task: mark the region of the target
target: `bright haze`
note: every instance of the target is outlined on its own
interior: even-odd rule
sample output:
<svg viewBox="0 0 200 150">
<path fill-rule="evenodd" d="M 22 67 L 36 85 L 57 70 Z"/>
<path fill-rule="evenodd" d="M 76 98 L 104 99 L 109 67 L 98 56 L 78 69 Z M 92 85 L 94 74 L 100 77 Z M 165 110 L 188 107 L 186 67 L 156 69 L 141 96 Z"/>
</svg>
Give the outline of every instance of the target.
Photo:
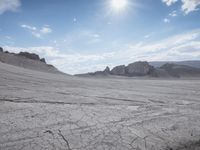
<svg viewBox="0 0 200 150">
<path fill-rule="evenodd" d="M 0 0 L 0 46 L 6 50 L 14 52 L 25 51 L 37 53 L 42 57 L 45 57 L 48 63 L 52 64 L 62 71 L 71 74 L 90 72 L 103 69 L 107 66 L 111 67 L 121 64 L 125 64 L 140 60 L 157 61 L 200 60 L 200 0 L 83 0 L 5 0 Z"/>
</svg>

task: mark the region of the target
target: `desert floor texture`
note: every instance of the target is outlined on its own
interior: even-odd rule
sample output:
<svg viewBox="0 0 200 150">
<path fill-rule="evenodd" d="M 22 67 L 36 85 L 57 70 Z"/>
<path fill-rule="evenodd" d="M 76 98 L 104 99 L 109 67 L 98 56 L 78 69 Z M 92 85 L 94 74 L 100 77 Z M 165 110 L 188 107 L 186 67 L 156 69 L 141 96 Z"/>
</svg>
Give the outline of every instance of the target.
<svg viewBox="0 0 200 150">
<path fill-rule="evenodd" d="M 83 78 L 57 74 L 44 73 L 16 67 L 6 64 L 0 63 L 0 150 L 200 150 L 200 79 L 179 79 L 127 78 L 118 77 L 112 78 Z"/>
</svg>

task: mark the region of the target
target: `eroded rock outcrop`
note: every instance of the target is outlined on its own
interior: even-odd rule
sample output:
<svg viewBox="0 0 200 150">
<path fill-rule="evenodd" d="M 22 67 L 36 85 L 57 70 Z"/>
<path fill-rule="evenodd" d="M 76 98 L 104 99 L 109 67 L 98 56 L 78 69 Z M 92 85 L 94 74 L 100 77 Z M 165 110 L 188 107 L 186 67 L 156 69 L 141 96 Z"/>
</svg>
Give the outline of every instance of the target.
<svg viewBox="0 0 200 150">
<path fill-rule="evenodd" d="M 40 59 L 41 62 L 46 63 L 46 62 L 45 58 Z"/>
<path fill-rule="evenodd" d="M 39 55 L 32 53 L 25 52 L 21 52 L 17 55 L 22 56 L 23 56 L 30 59 L 36 60 L 40 60 L 40 59 Z"/>
<path fill-rule="evenodd" d="M 124 65 L 119 65 L 121 66 L 117 66 L 112 69 L 111 72 L 112 75 L 122 75 L 120 76 L 126 75 L 126 66 Z"/>
<path fill-rule="evenodd" d="M 138 62 L 132 63 L 127 66 L 126 69 L 126 75 L 129 76 L 144 76 L 150 74 L 154 69 L 154 67 L 150 65 L 149 64 L 148 62 L 144 61 L 145 62 L 140 61 Z"/>
<path fill-rule="evenodd" d="M 103 72 L 107 74 L 110 74 L 110 68 L 107 66 L 104 70 Z"/>
<path fill-rule="evenodd" d="M 125 76 L 130 76 L 128 77 L 135 76 L 141 76 L 152 75 L 154 72 L 155 68 L 152 66 L 148 64 L 150 63 L 146 62 L 139 61 L 139 62 L 132 63 L 127 66 L 123 65 L 121 65 L 114 67 L 111 71 L 109 67 L 105 67 L 107 68 L 103 71 L 97 71 L 93 73 L 79 74 L 76 76 L 86 76 L 90 75 L 94 76 L 99 75 L 108 75 Z"/>
<path fill-rule="evenodd" d="M 46 63 L 46 60 L 43 58 L 40 59 L 39 55 L 35 54 L 35 53 L 21 52 L 18 54 L 17 55 L 25 57 L 33 60 L 40 61 L 44 63 Z"/>
<path fill-rule="evenodd" d="M 150 65 L 149 64 L 148 62 L 144 61 L 145 62 L 140 61 L 139 62 L 135 62 L 128 65 L 129 66 L 122 65 L 114 67 L 111 71 L 111 74 L 114 75 L 129 76 L 142 76 L 149 75 L 154 69 L 154 67 Z"/>
</svg>

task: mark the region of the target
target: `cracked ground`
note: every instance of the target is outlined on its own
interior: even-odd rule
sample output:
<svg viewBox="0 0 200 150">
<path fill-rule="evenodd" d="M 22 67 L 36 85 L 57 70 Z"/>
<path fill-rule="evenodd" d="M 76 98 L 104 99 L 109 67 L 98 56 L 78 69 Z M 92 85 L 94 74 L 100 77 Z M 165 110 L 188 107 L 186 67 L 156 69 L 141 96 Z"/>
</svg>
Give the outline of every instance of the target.
<svg viewBox="0 0 200 150">
<path fill-rule="evenodd" d="M 24 69 L 0 63 L 0 150 L 191 150 L 200 150 L 200 79 L 169 79 L 125 78 L 121 77 L 109 78 L 83 78 L 64 75 L 43 73 Z"/>
</svg>

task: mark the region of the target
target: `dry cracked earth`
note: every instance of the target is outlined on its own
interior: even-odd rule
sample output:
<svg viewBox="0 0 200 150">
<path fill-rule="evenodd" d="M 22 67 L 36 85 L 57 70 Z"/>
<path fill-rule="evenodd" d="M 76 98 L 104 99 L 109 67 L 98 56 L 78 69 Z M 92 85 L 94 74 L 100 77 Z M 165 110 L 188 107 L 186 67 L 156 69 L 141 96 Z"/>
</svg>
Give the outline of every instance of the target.
<svg viewBox="0 0 200 150">
<path fill-rule="evenodd" d="M 58 74 L 43 73 L 24 69 L 0 63 L 0 149 L 3 150 L 200 150 L 200 79 L 148 79 L 126 78 L 82 78 L 69 76 Z"/>
</svg>

